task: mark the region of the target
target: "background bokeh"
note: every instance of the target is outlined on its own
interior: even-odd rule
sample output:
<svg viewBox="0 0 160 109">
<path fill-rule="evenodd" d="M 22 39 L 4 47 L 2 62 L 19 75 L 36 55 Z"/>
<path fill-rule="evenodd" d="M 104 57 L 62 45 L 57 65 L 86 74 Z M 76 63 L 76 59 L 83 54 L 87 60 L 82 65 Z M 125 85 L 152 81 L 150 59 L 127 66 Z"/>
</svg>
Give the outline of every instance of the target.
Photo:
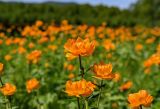
<svg viewBox="0 0 160 109">
<path fill-rule="evenodd" d="M 128 102 L 128 95 L 143 89 L 148 91 L 148 93 L 152 95 L 154 99 L 150 107 L 142 109 L 160 109 L 160 30 L 160 0 L 0 0 L 0 62 L 4 64 L 4 72 L 0 76 L 5 84 L 8 82 L 15 85 L 17 90 L 10 98 L 13 109 L 77 109 L 76 97 L 70 97 L 65 92 L 65 87 L 66 81 L 71 80 L 73 81 L 80 80 L 79 72 L 79 63 L 77 58 L 71 61 L 66 60 L 64 45 L 68 39 L 73 38 L 81 37 L 82 39 L 87 38 L 90 40 L 95 40 L 96 44 L 95 51 L 89 57 L 82 57 L 82 61 L 83 65 L 86 69 L 98 62 L 111 63 L 113 67 L 113 73 L 118 74 L 117 78 L 110 81 L 104 81 L 104 90 L 101 97 L 99 109 L 130 109 Z M 30 93 L 27 92 L 26 87 L 26 81 L 35 78 L 40 82 L 40 87 Z M 93 93 L 89 98 L 89 109 L 96 109 L 96 102 L 99 91 L 97 87 Z M 94 75 L 92 71 L 88 71 L 85 75 L 85 80 L 100 83 L 97 79 L 93 78 Z M 0 109 L 6 109 L 6 97 L 0 92 Z M 29 61 L 28 56 L 36 62 L 33 63 Z M 83 105 L 83 100 L 80 101 Z"/>
</svg>

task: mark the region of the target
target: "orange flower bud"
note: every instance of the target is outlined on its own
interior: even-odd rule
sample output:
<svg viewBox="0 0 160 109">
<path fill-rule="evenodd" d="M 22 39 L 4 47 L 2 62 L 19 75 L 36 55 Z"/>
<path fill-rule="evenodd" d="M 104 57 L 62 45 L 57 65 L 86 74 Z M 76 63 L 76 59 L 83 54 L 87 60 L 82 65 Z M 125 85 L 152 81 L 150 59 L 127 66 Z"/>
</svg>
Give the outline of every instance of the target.
<svg viewBox="0 0 160 109">
<path fill-rule="evenodd" d="M 143 49 L 143 45 L 141 44 L 137 44 L 135 47 L 135 49 L 137 52 L 142 50 Z"/>
<path fill-rule="evenodd" d="M 127 82 L 120 86 L 120 91 L 124 91 L 130 89 L 132 87 L 133 83 L 131 81 L 127 81 Z"/>
<path fill-rule="evenodd" d="M 113 79 L 116 83 L 117 82 L 121 79 L 121 77 L 120 73 L 115 73 L 115 78 Z"/>
<path fill-rule="evenodd" d="M 76 76 L 72 73 L 70 73 L 68 76 L 69 79 L 72 79 Z"/>
</svg>

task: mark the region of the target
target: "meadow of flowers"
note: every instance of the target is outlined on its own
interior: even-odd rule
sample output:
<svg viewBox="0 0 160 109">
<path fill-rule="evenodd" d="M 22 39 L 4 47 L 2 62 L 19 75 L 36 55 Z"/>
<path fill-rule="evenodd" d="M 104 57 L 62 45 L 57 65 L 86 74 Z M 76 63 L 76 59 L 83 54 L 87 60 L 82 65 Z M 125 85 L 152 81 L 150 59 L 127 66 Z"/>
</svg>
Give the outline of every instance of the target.
<svg viewBox="0 0 160 109">
<path fill-rule="evenodd" d="M 7 28 L 0 24 L 0 102 L 0 109 L 79 109 L 160 109 L 160 27 L 149 28 L 140 26 L 130 27 L 120 27 L 114 28 L 108 27 L 106 23 L 102 23 L 102 25 L 97 27 L 84 24 L 75 26 L 69 24 L 67 20 L 63 20 L 58 27 L 54 23 L 50 24 L 46 24 L 41 21 L 37 21 L 32 25 L 27 25 L 24 27 L 17 27 L 13 25 Z"/>
</svg>

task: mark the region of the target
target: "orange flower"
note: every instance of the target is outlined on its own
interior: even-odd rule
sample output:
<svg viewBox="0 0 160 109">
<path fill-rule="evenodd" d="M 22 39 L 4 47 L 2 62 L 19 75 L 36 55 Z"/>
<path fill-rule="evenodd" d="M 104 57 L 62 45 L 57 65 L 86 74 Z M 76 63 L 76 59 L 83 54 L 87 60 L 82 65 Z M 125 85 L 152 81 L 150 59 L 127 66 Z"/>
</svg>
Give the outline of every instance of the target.
<svg viewBox="0 0 160 109">
<path fill-rule="evenodd" d="M 88 96 L 93 92 L 96 87 L 96 86 L 89 81 L 87 82 L 86 80 L 82 79 L 83 80 L 73 82 L 71 81 L 70 80 L 66 82 L 66 91 L 65 91 L 68 95 L 69 96 L 74 96 L 78 97 L 83 96 Z"/>
<path fill-rule="evenodd" d="M 94 72 L 96 78 L 109 80 L 114 78 L 115 76 L 116 75 L 112 73 L 112 64 L 107 64 L 101 63 L 99 64 L 94 64 L 93 68 L 93 72 Z"/>
<path fill-rule="evenodd" d="M 120 73 L 115 73 L 115 78 L 113 79 L 116 83 L 117 82 L 121 79 L 121 77 Z"/>
<path fill-rule="evenodd" d="M 12 58 L 12 56 L 8 54 L 9 55 L 5 55 L 5 57 L 4 57 L 6 61 L 10 61 Z"/>
<path fill-rule="evenodd" d="M 67 67 L 67 70 L 72 71 L 76 68 L 71 64 L 70 63 Z"/>
<path fill-rule="evenodd" d="M 35 24 L 38 28 L 39 27 L 43 25 L 43 22 L 39 20 L 38 21 L 37 20 Z"/>
<path fill-rule="evenodd" d="M 149 37 L 146 41 L 146 44 L 150 44 L 154 42 L 156 38 L 154 37 L 150 38 Z"/>
<path fill-rule="evenodd" d="M 0 39 L 0 45 L 4 44 L 3 43 L 3 40 Z"/>
<path fill-rule="evenodd" d="M 0 76 L 2 74 L 4 67 L 4 66 L 1 62 L 0 64 Z"/>
<path fill-rule="evenodd" d="M 54 51 L 58 48 L 57 47 L 56 45 L 48 45 L 48 49 Z"/>
<path fill-rule="evenodd" d="M 31 52 L 27 57 L 28 61 L 35 64 L 38 62 L 40 57 L 42 53 L 40 50 L 35 50 Z"/>
<path fill-rule="evenodd" d="M 109 39 L 106 39 L 103 44 L 104 48 L 108 51 L 113 50 L 115 50 L 115 46 L 113 42 Z"/>
<path fill-rule="evenodd" d="M 40 44 L 47 42 L 49 39 L 46 37 L 41 37 L 38 41 L 39 45 Z"/>
<path fill-rule="evenodd" d="M 13 95 L 16 91 L 16 86 L 13 85 L 9 83 L 7 83 L 2 87 L 0 89 L 1 93 L 2 93 L 4 94 L 2 95 L 9 96 Z"/>
<path fill-rule="evenodd" d="M 35 44 L 31 42 L 28 44 L 29 48 L 34 48 L 35 46 Z"/>
<path fill-rule="evenodd" d="M 21 54 L 25 53 L 26 51 L 27 50 L 23 47 L 19 47 L 18 49 L 18 53 Z"/>
<path fill-rule="evenodd" d="M 26 88 L 28 93 L 31 93 L 32 90 L 37 89 L 38 89 L 40 85 L 38 80 L 35 78 L 31 79 L 26 82 Z"/>
<path fill-rule="evenodd" d="M 70 73 L 68 76 L 69 79 L 72 79 L 76 76 L 72 73 Z"/>
<path fill-rule="evenodd" d="M 154 54 L 148 59 L 144 62 L 144 66 L 147 67 L 149 67 L 153 65 L 154 64 L 160 64 L 160 54 L 159 53 L 155 53 L 157 54 Z"/>
<path fill-rule="evenodd" d="M 129 94 L 128 99 L 130 106 L 132 109 L 139 109 L 139 106 L 150 107 L 152 100 L 153 102 L 153 97 L 151 95 L 150 96 L 146 90 L 141 90 L 137 93 Z"/>
<path fill-rule="evenodd" d="M 143 49 L 143 45 L 141 44 L 137 44 L 135 47 L 135 49 L 137 52 L 142 50 Z"/>
<path fill-rule="evenodd" d="M 68 21 L 66 20 L 62 20 L 61 24 L 64 25 L 68 25 Z"/>
<path fill-rule="evenodd" d="M 64 46 L 66 54 L 67 59 L 70 60 L 71 60 L 79 56 L 79 55 L 82 56 L 88 56 L 92 54 L 95 48 L 95 41 L 90 42 L 88 38 L 87 38 L 83 40 L 80 38 L 76 39 L 78 40 L 73 39 L 69 39 Z"/>
<path fill-rule="evenodd" d="M 127 82 L 120 86 L 120 91 L 124 91 L 130 89 L 132 87 L 133 83 L 131 81 L 127 81 Z"/>
</svg>

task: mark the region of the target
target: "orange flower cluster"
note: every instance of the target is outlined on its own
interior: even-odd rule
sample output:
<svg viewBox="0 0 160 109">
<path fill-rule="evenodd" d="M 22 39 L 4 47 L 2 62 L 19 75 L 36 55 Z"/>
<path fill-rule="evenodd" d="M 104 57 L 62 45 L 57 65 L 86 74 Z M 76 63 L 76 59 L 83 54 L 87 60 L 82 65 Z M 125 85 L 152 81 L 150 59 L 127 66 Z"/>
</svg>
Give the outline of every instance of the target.
<svg viewBox="0 0 160 109">
<path fill-rule="evenodd" d="M 31 63 L 36 64 L 39 60 L 39 59 L 41 56 L 42 52 L 39 50 L 35 50 L 33 51 L 29 54 L 28 54 L 27 58 L 30 64 Z"/>
<path fill-rule="evenodd" d="M 101 79 L 110 80 L 114 78 L 115 76 L 116 75 L 112 73 L 112 64 L 107 64 L 102 63 L 98 64 L 94 64 L 93 67 L 93 71 L 95 75 L 96 78 Z"/>
<path fill-rule="evenodd" d="M 25 53 L 26 51 L 27 50 L 23 47 L 21 45 L 18 49 L 18 53 L 21 54 Z"/>
<path fill-rule="evenodd" d="M 13 95 L 16 91 L 16 86 L 13 85 L 9 83 L 6 83 L 5 85 L 0 88 L 0 92 L 4 94 L 2 95 L 9 96 Z"/>
<path fill-rule="evenodd" d="M 38 80 L 35 78 L 31 79 L 26 82 L 26 88 L 28 93 L 31 93 L 32 90 L 37 89 L 38 89 L 40 85 Z"/>
<path fill-rule="evenodd" d="M 113 44 L 113 43 L 110 39 L 106 39 L 103 44 L 104 48 L 108 51 L 113 50 L 115 50 L 115 44 Z"/>
<path fill-rule="evenodd" d="M 66 88 L 65 92 L 70 96 L 74 96 L 78 97 L 83 96 L 88 96 L 93 92 L 96 87 L 94 84 L 89 81 L 87 81 L 83 79 L 82 80 L 73 82 L 71 81 L 67 81 L 66 84 Z"/>
<path fill-rule="evenodd" d="M 128 99 L 129 104 L 132 109 L 139 109 L 140 106 L 149 107 L 150 107 L 151 104 L 153 100 L 153 97 L 145 90 L 140 90 L 139 92 L 131 94 L 129 94 Z"/>
<path fill-rule="evenodd" d="M 79 55 L 82 56 L 88 56 L 92 54 L 95 48 L 95 41 L 91 41 L 90 43 L 89 39 L 84 39 L 84 40 L 80 38 L 75 39 L 77 40 L 73 39 L 69 39 L 64 46 L 66 54 L 67 59 L 70 60 L 71 60 L 79 56 Z"/>
</svg>

